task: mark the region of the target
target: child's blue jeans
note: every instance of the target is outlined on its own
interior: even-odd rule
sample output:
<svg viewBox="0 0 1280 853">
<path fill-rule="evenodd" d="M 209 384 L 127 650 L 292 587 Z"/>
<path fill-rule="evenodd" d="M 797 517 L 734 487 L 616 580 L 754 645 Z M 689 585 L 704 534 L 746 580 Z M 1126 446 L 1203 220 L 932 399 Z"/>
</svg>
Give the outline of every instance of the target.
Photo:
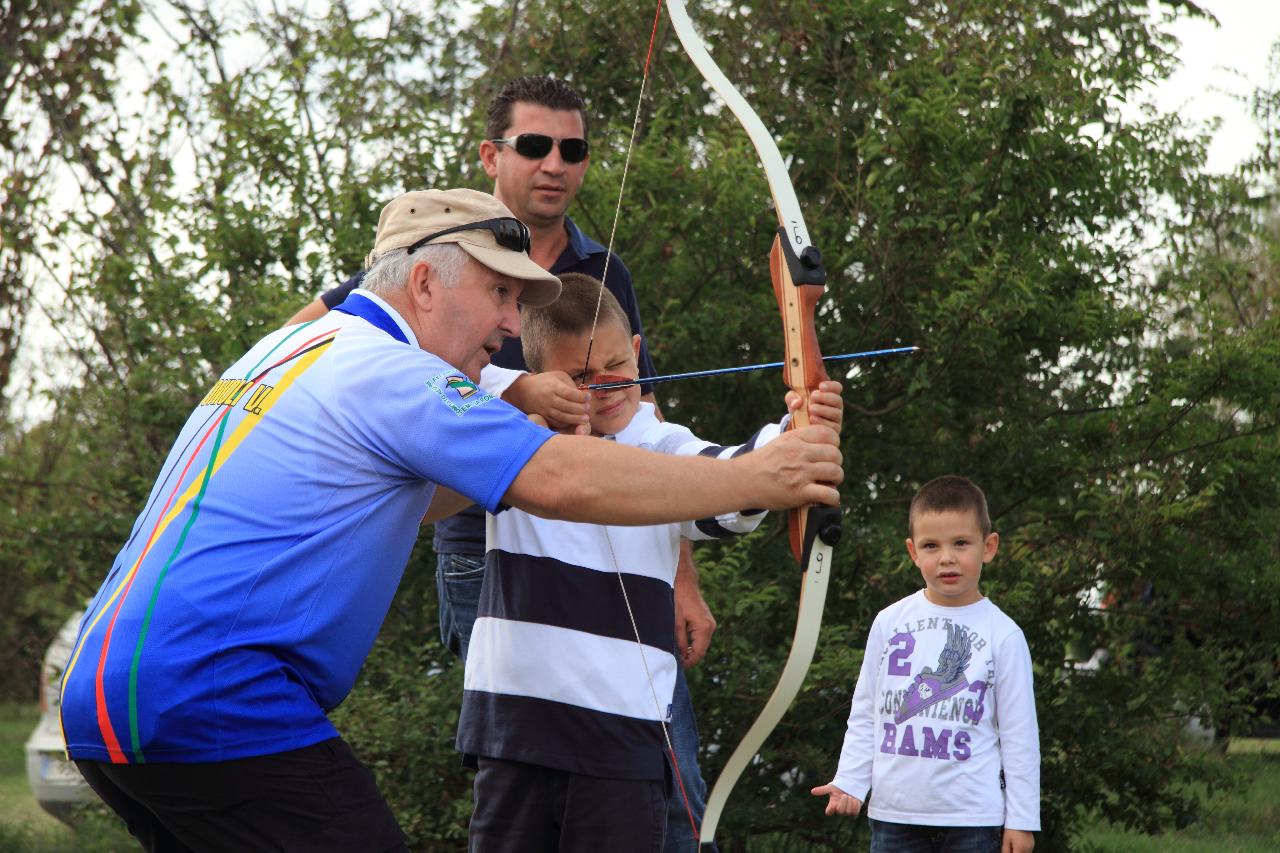
<svg viewBox="0 0 1280 853">
<path fill-rule="evenodd" d="M 872 835 L 870 853 L 999 853 L 1003 835 L 1003 827 L 997 826 L 977 827 L 941 827 L 900 824 L 869 819 Z"/>
</svg>

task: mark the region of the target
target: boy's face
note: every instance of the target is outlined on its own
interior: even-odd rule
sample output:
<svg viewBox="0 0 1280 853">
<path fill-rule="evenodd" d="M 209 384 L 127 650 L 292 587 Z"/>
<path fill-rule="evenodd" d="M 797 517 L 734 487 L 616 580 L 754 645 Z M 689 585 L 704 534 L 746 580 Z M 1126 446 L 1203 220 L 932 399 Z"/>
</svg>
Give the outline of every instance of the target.
<svg viewBox="0 0 1280 853">
<path fill-rule="evenodd" d="M 975 603 L 983 598 L 978 588 L 983 565 L 991 561 L 996 554 L 999 538 L 993 531 L 984 538 L 975 512 L 950 510 L 941 512 L 920 512 L 912 521 L 912 537 L 905 541 L 912 560 L 921 572 L 926 586 L 925 597 L 935 605 L 957 607 Z"/>
<path fill-rule="evenodd" d="M 597 327 L 585 376 L 583 372 L 590 336 L 589 332 L 573 335 L 562 335 L 552 342 L 544 356 L 544 371 L 565 371 L 577 384 L 589 384 L 606 375 L 630 379 L 638 378 L 638 353 L 641 339 L 639 335 L 632 336 L 616 321 L 603 319 Z M 588 411 L 593 435 L 615 435 L 628 425 L 638 409 L 641 393 L 638 384 L 623 388 L 592 391 Z"/>
</svg>

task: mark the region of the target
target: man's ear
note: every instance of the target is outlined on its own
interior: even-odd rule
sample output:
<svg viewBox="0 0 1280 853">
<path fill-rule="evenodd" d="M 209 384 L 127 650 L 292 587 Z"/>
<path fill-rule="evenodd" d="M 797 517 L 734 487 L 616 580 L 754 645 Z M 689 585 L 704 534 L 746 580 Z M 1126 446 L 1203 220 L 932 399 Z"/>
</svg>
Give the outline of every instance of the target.
<svg viewBox="0 0 1280 853">
<path fill-rule="evenodd" d="M 633 352 L 638 364 L 639 362 L 640 352 L 642 340 L 641 335 L 635 333 L 632 337 Z"/>
<path fill-rule="evenodd" d="M 407 290 L 411 300 L 416 306 L 426 307 L 430 302 L 438 283 L 437 279 L 432 274 L 432 270 L 429 262 L 423 260 L 414 264 L 409 274 Z"/>
<path fill-rule="evenodd" d="M 497 166 L 496 162 L 498 154 L 499 146 L 487 138 L 481 141 L 479 148 L 479 157 L 482 167 L 490 179 L 496 180 L 497 174 Z"/>
</svg>

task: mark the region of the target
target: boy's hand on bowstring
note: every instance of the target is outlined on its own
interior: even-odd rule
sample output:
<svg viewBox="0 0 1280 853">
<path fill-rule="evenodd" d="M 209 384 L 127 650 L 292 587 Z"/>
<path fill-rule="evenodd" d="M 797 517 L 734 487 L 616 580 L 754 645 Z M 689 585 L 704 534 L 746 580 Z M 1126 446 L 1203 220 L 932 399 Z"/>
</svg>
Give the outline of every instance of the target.
<svg viewBox="0 0 1280 853">
<path fill-rule="evenodd" d="M 504 399 L 529 415 L 541 418 L 540 423 L 560 432 L 583 435 L 590 434 L 590 424 L 587 409 L 589 393 L 578 388 L 567 374 L 558 370 L 539 374 L 525 373 L 513 383 L 504 395 Z"/>
<path fill-rule="evenodd" d="M 847 794 L 832 783 L 811 788 L 811 794 L 815 796 L 829 795 L 828 803 L 825 809 L 825 815 L 829 816 L 836 815 L 855 817 L 859 815 L 862 805 L 862 801 Z"/>
<path fill-rule="evenodd" d="M 840 395 L 841 387 L 839 383 L 833 380 L 824 380 L 810 395 L 808 413 L 811 424 L 829 427 L 836 432 L 840 432 L 843 416 L 843 401 Z M 793 414 L 800 409 L 802 402 L 801 395 L 794 391 L 787 391 L 786 402 L 788 412 Z"/>
</svg>

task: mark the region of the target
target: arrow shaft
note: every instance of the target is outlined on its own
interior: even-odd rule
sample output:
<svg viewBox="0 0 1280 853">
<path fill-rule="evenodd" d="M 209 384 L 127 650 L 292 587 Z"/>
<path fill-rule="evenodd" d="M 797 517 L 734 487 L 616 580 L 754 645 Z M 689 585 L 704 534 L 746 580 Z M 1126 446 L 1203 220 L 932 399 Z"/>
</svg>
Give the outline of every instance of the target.
<svg viewBox="0 0 1280 853">
<path fill-rule="evenodd" d="M 680 380 L 779 368 L 785 366 L 783 361 L 722 368 L 649 377 L 623 382 L 612 382 L 583 385 L 584 390 L 610 390 L 640 384 L 655 384 Z M 887 355 L 916 352 L 920 348 L 915 346 L 906 346 L 826 356 L 822 360 L 826 362 L 832 362 L 866 358 Z"/>
</svg>

